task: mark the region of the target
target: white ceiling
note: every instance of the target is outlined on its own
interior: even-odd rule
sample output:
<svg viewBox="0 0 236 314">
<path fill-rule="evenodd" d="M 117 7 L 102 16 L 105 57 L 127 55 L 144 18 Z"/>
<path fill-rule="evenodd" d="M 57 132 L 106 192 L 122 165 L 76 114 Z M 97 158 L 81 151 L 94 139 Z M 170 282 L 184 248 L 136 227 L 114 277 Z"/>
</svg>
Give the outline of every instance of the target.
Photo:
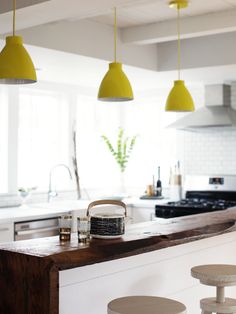
<svg viewBox="0 0 236 314">
<path fill-rule="evenodd" d="M 123 28 L 138 25 L 142 25 L 165 20 L 174 19 L 176 16 L 176 12 L 168 7 L 168 0 L 81 0 L 17 0 L 17 30 L 54 22 L 64 20 L 74 21 L 75 20 L 90 18 L 98 22 L 109 24 L 113 24 L 113 19 L 112 8 L 117 5 L 118 11 L 118 25 Z M 207 14 L 222 11 L 228 11 L 236 7 L 236 0 L 191 0 L 189 7 L 181 12 L 183 16 L 193 16 Z M 0 9 L 1 18 L 0 19 L 0 33 L 7 33 L 11 31 L 12 0 L 1 0 Z"/>
<path fill-rule="evenodd" d="M 172 19 L 176 17 L 176 12 L 168 7 L 166 0 L 54 0 L 50 0 L 42 2 L 44 0 L 17 0 L 17 2 L 22 8 L 17 10 L 17 28 L 20 29 L 63 20 L 72 20 L 89 18 L 104 23 L 112 23 L 112 8 L 115 4 L 118 8 L 119 24 L 122 27 L 130 26 L 130 23 L 137 23 L 137 25 L 146 25 L 153 21 L 155 22 Z M 93 96 L 96 97 L 97 89 L 101 80 L 107 69 L 107 62 L 77 55 L 64 53 L 58 51 L 30 46 L 27 46 L 37 68 L 43 69 L 38 72 L 39 81 L 44 81 L 55 82 L 80 86 L 89 87 L 93 89 Z M 171 86 L 177 71 L 156 72 L 125 66 L 125 70 L 133 86 L 135 93 L 148 91 L 152 90 L 156 91 L 157 87 Z M 182 75 L 189 84 L 193 84 L 220 83 L 224 81 L 236 81 L 236 65 L 229 65 L 220 67 L 185 70 L 182 71 Z M 236 10 L 236 0 L 192 0 L 189 8 L 183 11 L 184 16 L 201 15 L 213 12 Z M 12 12 L 0 14 L 0 28 L 1 32 L 8 32 L 11 28 L 11 20 Z M 11 9 L 11 0 L 0 0 L 3 12 Z M 5 44 L 0 40 L 0 47 Z"/>
<path fill-rule="evenodd" d="M 170 9 L 167 0 L 152 0 L 152 1 L 120 7 L 118 10 L 118 25 L 123 28 L 128 27 L 153 23 L 176 18 L 176 10 Z M 236 8 L 236 0 L 191 0 L 189 7 L 181 11 L 181 16 L 193 16 L 213 13 L 221 11 L 232 10 L 230 9 Z M 113 14 L 111 9 L 110 14 L 102 15 L 92 18 L 94 20 L 106 24 L 113 25 Z"/>
<path fill-rule="evenodd" d="M 138 5 L 141 3 L 148 3 L 152 0 L 79 0 L 17 0 L 17 6 L 18 8 L 16 18 L 16 28 L 19 30 L 28 28 L 39 25 L 67 20 L 71 21 L 76 20 L 89 18 L 101 15 L 108 14 L 114 6 L 120 7 L 134 5 Z M 0 33 L 4 34 L 10 32 L 12 28 L 12 0 L 1 0 L 0 3 L 0 25 Z"/>
</svg>

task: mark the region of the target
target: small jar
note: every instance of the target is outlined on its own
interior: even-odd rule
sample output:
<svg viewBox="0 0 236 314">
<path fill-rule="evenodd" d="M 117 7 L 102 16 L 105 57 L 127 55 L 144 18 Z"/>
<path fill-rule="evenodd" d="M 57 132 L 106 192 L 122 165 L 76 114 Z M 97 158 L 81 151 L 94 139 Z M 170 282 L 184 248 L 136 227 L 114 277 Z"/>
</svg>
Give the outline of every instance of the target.
<svg viewBox="0 0 236 314">
<path fill-rule="evenodd" d="M 90 237 L 90 218 L 86 216 L 87 217 L 77 217 L 77 224 L 78 238 L 78 242 L 82 244 L 86 244 L 89 241 Z"/>
<path fill-rule="evenodd" d="M 147 196 L 153 196 L 154 195 L 153 186 L 154 185 L 147 185 L 147 189 L 146 190 Z"/>
<path fill-rule="evenodd" d="M 71 237 L 72 219 L 72 215 L 63 215 L 59 217 L 59 233 L 60 241 L 70 241 Z"/>
</svg>

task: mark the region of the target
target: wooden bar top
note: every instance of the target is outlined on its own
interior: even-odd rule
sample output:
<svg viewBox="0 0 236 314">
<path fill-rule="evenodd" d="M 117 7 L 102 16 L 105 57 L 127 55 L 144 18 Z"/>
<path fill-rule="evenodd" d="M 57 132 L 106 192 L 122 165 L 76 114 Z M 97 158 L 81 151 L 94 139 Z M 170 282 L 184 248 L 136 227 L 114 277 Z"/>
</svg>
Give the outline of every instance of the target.
<svg viewBox="0 0 236 314">
<path fill-rule="evenodd" d="M 60 242 L 59 237 L 53 237 L 29 240 L 12 242 L 6 244 L 0 245 L 0 257 L 3 252 L 10 254 L 15 253 L 28 256 L 28 258 L 33 257 L 50 260 L 57 269 L 62 270 L 115 259 L 134 255 L 175 245 L 183 244 L 189 242 L 236 230 L 235 222 L 236 218 L 236 208 L 219 212 L 190 216 L 176 218 L 137 224 L 127 226 L 125 235 L 118 239 L 111 239 L 107 240 L 101 239 L 92 239 L 88 245 L 78 244 L 77 234 L 72 234 L 71 242 Z"/>
<path fill-rule="evenodd" d="M 59 237 L 54 237 L 14 242 L 0 245 L 0 289 L 1 293 L 0 304 L 0 313 L 16 314 L 59 314 L 59 271 L 92 264 L 131 256 L 182 244 L 229 232 L 236 231 L 236 208 L 232 208 L 224 211 L 164 220 L 150 222 L 127 226 L 125 235 L 119 239 L 112 240 L 92 239 L 88 245 L 82 245 L 78 243 L 77 234 L 72 235 L 71 241 L 67 243 L 63 243 L 59 241 Z"/>
</svg>

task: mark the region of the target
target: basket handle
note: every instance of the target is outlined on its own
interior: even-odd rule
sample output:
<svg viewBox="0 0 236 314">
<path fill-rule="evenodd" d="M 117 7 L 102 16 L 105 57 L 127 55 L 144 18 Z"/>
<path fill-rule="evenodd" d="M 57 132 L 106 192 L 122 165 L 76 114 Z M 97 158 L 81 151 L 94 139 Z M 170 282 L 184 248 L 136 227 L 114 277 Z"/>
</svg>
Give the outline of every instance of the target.
<svg viewBox="0 0 236 314">
<path fill-rule="evenodd" d="M 123 207 L 125 211 L 125 217 L 127 217 L 127 211 L 126 204 L 120 201 L 116 200 L 99 200 L 97 201 L 91 202 L 88 207 L 87 212 L 87 216 L 89 216 L 89 212 L 91 208 L 96 206 L 99 205 L 115 205 Z"/>
</svg>

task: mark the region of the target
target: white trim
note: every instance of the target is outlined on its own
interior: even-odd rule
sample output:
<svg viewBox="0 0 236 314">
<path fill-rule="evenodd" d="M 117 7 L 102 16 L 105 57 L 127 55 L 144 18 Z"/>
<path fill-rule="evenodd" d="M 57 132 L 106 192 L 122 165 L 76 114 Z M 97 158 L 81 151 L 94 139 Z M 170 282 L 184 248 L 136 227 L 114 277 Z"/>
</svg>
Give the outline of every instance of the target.
<svg viewBox="0 0 236 314">
<path fill-rule="evenodd" d="M 19 88 L 15 86 L 9 86 L 8 91 L 8 147 L 8 193 L 15 193 L 17 190 L 18 164 L 18 137 L 19 115 Z"/>
</svg>

